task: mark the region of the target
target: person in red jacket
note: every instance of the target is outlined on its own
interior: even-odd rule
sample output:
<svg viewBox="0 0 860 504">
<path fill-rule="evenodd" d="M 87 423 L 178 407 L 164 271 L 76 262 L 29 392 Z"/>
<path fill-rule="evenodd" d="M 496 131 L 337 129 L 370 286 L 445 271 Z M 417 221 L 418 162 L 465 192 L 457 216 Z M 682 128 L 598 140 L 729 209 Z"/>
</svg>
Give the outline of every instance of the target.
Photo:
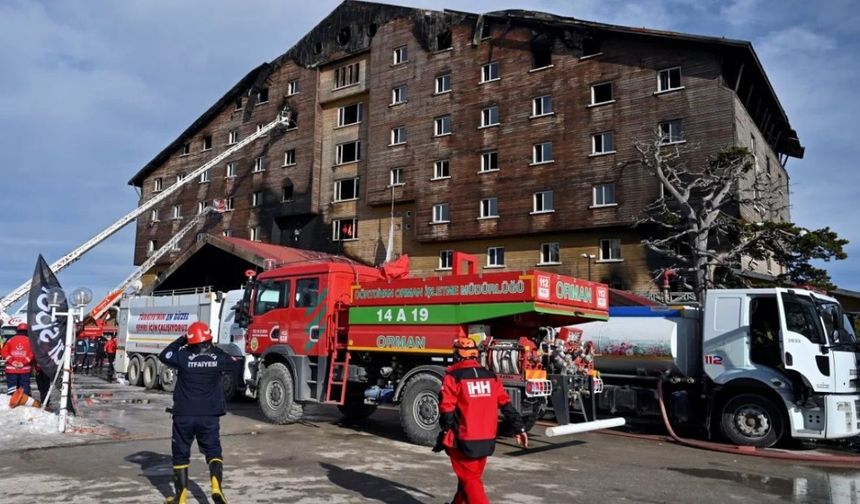
<svg viewBox="0 0 860 504">
<path fill-rule="evenodd" d="M 476 342 L 468 338 L 458 338 L 454 345 L 455 364 L 447 368 L 440 394 L 440 421 L 441 431 L 434 451 L 446 450 L 458 480 L 457 492 L 451 504 L 489 504 L 481 478 L 488 458 L 494 452 L 499 408 L 515 430 L 517 443 L 524 448 L 528 448 L 528 438 L 521 416 L 514 407 L 499 378 L 491 371 L 481 366 L 478 361 L 479 353 Z"/>
<path fill-rule="evenodd" d="M 117 341 L 115 336 L 111 334 L 108 334 L 104 347 L 104 351 L 108 361 L 107 378 L 108 381 L 112 381 L 115 372 L 114 368 L 114 364 L 116 355 L 117 347 Z"/>
<path fill-rule="evenodd" d="M 9 339 L 2 349 L 2 356 L 5 360 L 7 389 L 9 395 L 13 394 L 17 388 L 23 388 L 26 395 L 31 395 L 30 378 L 32 370 L 32 363 L 34 355 L 31 349 L 28 333 L 28 328 L 27 324 L 23 323 L 17 326 L 16 335 Z"/>
</svg>

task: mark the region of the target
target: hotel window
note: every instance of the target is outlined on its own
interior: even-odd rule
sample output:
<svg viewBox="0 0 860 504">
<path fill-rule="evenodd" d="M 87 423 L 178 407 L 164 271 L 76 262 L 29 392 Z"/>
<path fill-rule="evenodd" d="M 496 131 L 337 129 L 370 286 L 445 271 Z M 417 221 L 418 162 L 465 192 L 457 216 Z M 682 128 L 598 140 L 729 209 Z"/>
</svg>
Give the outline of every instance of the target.
<svg viewBox="0 0 860 504">
<path fill-rule="evenodd" d="M 203 151 L 210 150 L 212 147 L 212 137 L 211 135 L 207 135 L 202 138 L 202 149 Z"/>
<path fill-rule="evenodd" d="M 541 244 L 539 264 L 543 265 L 552 264 L 560 264 L 560 244 L 557 242 L 550 242 Z"/>
<path fill-rule="evenodd" d="M 604 206 L 612 206 L 616 205 L 615 192 L 615 187 L 614 183 L 604 183 L 602 184 L 597 184 L 593 186 L 593 206 L 597 207 Z"/>
<path fill-rule="evenodd" d="M 487 127 L 492 126 L 499 125 L 499 110 L 498 106 L 492 106 L 483 109 L 481 113 L 481 127 Z"/>
<path fill-rule="evenodd" d="M 481 83 L 497 80 L 500 78 L 499 73 L 499 62 L 492 62 L 482 66 L 481 75 Z"/>
<path fill-rule="evenodd" d="M 596 105 L 613 102 L 614 100 L 612 83 L 599 83 L 591 86 L 591 105 Z"/>
<path fill-rule="evenodd" d="M 498 210 L 498 203 L 497 198 L 493 197 L 493 198 L 482 199 L 480 203 L 480 209 L 479 218 L 482 219 L 496 218 L 499 217 Z"/>
<path fill-rule="evenodd" d="M 404 173 L 403 168 L 396 168 L 390 170 L 390 175 L 389 186 L 400 186 L 405 184 Z"/>
<path fill-rule="evenodd" d="M 350 105 L 344 106 L 338 109 L 338 120 L 337 125 L 340 127 L 360 123 L 362 119 L 362 114 L 361 103 L 358 103 Z"/>
<path fill-rule="evenodd" d="M 433 163 L 434 164 L 433 179 L 443 179 L 450 178 L 450 164 L 449 160 L 440 160 Z"/>
<path fill-rule="evenodd" d="M 360 140 L 337 145 L 336 150 L 336 163 L 337 165 L 359 161 L 361 159 L 360 146 Z"/>
<path fill-rule="evenodd" d="M 434 122 L 434 136 L 441 136 L 451 134 L 451 116 L 443 116 L 435 119 Z"/>
<path fill-rule="evenodd" d="M 258 103 L 258 104 L 262 104 L 268 102 L 269 98 L 269 89 L 267 88 L 262 88 L 257 91 Z"/>
<path fill-rule="evenodd" d="M 546 142 L 542 143 L 533 145 L 533 153 L 532 164 L 548 163 L 553 161 L 553 147 L 551 142 Z"/>
<path fill-rule="evenodd" d="M 658 71 L 657 87 L 657 91 L 660 92 L 668 91 L 682 88 L 681 81 L 681 68 L 679 67 L 669 68 Z"/>
<path fill-rule="evenodd" d="M 445 74 L 436 77 L 435 82 L 435 94 L 445 93 L 451 91 L 452 85 L 451 74 Z"/>
<path fill-rule="evenodd" d="M 599 251 L 599 261 L 619 261 L 622 259 L 621 254 L 621 239 L 601 239 L 599 243 L 600 244 Z"/>
<path fill-rule="evenodd" d="M 436 269 L 443 270 L 451 270 L 453 265 L 453 250 L 443 250 L 439 252 L 438 268 Z"/>
<path fill-rule="evenodd" d="M 332 221 L 332 237 L 333 241 L 340 241 L 357 239 L 357 219 L 354 218 L 350 219 L 338 219 Z"/>
<path fill-rule="evenodd" d="M 236 130 L 230 130 L 228 134 L 228 144 L 234 144 L 238 142 L 239 140 L 239 132 Z"/>
<path fill-rule="evenodd" d="M 684 141 L 684 135 L 682 123 L 680 119 L 663 122 L 659 124 L 660 138 L 662 144 L 666 144 L 679 143 Z"/>
<path fill-rule="evenodd" d="M 404 63 L 408 61 L 408 53 L 407 46 L 403 46 L 393 49 L 393 64 L 396 65 Z"/>
<path fill-rule="evenodd" d="M 549 95 L 538 97 L 533 99 L 532 108 L 532 116 L 535 117 L 553 114 L 553 110 L 552 97 Z"/>
<path fill-rule="evenodd" d="M 337 89 L 359 83 L 359 76 L 360 64 L 359 62 L 344 66 L 335 70 L 335 89 Z"/>
<path fill-rule="evenodd" d="M 296 149 L 289 149 L 285 151 L 284 158 L 284 166 L 292 166 L 296 164 Z"/>
<path fill-rule="evenodd" d="M 350 178 L 352 179 L 347 179 L 335 181 L 334 186 L 334 201 L 337 202 L 355 200 L 359 197 L 359 178 Z"/>
<path fill-rule="evenodd" d="M 233 161 L 235 162 L 231 162 L 227 163 L 226 168 L 226 177 L 235 177 L 237 173 L 237 162 Z"/>
<path fill-rule="evenodd" d="M 444 223 L 449 222 L 449 203 L 441 203 L 433 206 L 432 223 Z"/>
<path fill-rule="evenodd" d="M 407 91 L 405 85 L 401 85 L 396 87 L 392 89 L 391 105 L 395 105 L 407 102 Z"/>
<path fill-rule="evenodd" d="M 505 265 L 504 256 L 504 247 L 489 247 L 487 250 L 487 267 L 502 267 Z"/>
<path fill-rule="evenodd" d="M 553 191 L 541 191 L 533 194 L 533 213 L 545 213 L 554 211 L 553 195 Z"/>
<path fill-rule="evenodd" d="M 160 176 L 154 179 L 153 192 L 158 192 L 163 190 L 163 180 Z"/>
<path fill-rule="evenodd" d="M 484 172 L 495 171 L 499 169 L 498 159 L 498 155 L 497 151 L 483 152 L 481 156 L 481 161 L 480 172 Z"/>
<path fill-rule="evenodd" d="M 406 128 L 402 126 L 391 129 L 390 140 L 390 145 L 397 145 L 406 143 Z"/>
<path fill-rule="evenodd" d="M 253 172 L 261 172 L 265 171 L 265 158 L 261 156 L 256 158 L 255 157 Z"/>
<path fill-rule="evenodd" d="M 299 81 L 297 80 L 293 80 L 288 83 L 288 93 L 287 93 L 289 96 L 297 94 L 299 91 Z"/>
<path fill-rule="evenodd" d="M 614 143 L 614 133 L 610 131 L 611 132 L 604 132 L 596 134 L 592 136 L 592 155 L 613 153 L 615 152 Z"/>
</svg>

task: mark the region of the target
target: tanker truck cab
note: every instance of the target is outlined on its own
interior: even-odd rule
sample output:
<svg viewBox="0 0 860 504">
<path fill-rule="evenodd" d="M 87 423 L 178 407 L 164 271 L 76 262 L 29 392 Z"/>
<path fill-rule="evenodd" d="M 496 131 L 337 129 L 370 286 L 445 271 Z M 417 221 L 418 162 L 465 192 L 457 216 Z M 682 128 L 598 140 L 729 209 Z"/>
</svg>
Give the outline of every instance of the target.
<svg viewBox="0 0 860 504">
<path fill-rule="evenodd" d="M 776 288 L 763 289 L 713 290 L 706 294 L 702 335 L 704 373 L 713 385 L 712 408 L 723 435 L 736 444 L 770 446 L 786 435 L 796 438 L 831 439 L 860 435 L 857 345 L 852 331 L 846 328 L 841 308 L 835 299 L 808 290 Z"/>
</svg>

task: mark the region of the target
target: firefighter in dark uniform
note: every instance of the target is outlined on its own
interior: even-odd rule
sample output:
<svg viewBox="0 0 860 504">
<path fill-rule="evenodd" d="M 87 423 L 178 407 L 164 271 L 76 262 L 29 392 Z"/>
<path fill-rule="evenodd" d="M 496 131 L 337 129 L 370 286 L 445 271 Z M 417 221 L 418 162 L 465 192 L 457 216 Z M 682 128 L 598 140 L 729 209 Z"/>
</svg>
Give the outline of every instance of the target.
<svg viewBox="0 0 860 504">
<path fill-rule="evenodd" d="M 235 359 L 212 344 L 212 334 L 208 325 L 202 322 L 195 322 L 189 325 L 187 333 L 169 344 L 159 355 L 161 362 L 176 369 L 177 379 L 173 397 L 172 458 L 174 476 L 175 496 L 167 499 L 164 503 L 186 503 L 188 496 L 188 472 L 191 445 L 195 439 L 209 466 L 213 501 L 220 504 L 227 503 L 222 490 L 223 461 L 220 440 L 220 416 L 224 415 L 226 407 L 222 381 L 222 372 L 231 370 L 236 364 Z"/>
<path fill-rule="evenodd" d="M 475 341 L 469 338 L 458 338 L 454 345 L 454 364 L 447 368 L 440 394 L 440 422 L 441 430 L 434 452 L 446 450 L 458 480 L 457 492 L 451 504 L 489 504 L 482 481 L 482 476 L 488 457 L 494 452 L 499 408 L 516 433 L 517 443 L 526 449 L 528 445 L 528 438 L 521 416 L 514 407 L 499 378 L 491 371 L 485 368 L 478 362 L 479 352 Z"/>
</svg>

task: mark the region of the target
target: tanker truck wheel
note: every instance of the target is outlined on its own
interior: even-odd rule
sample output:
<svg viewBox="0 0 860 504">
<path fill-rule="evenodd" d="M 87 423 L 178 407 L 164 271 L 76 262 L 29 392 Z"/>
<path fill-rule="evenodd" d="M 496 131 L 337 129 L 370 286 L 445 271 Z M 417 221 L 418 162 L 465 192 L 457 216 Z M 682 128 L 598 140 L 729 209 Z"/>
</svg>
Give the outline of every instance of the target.
<svg viewBox="0 0 860 504">
<path fill-rule="evenodd" d="M 373 404 L 364 404 L 364 393 L 347 393 L 344 404 L 337 406 L 343 416 L 345 421 L 349 423 L 361 421 L 372 415 L 376 411 L 377 406 Z"/>
<path fill-rule="evenodd" d="M 222 373 L 222 383 L 224 392 L 225 400 L 229 402 L 236 396 L 237 391 L 237 387 L 236 380 L 232 371 Z"/>
<path fill-rule="evenodd" d="M 300 420 L 303 410 L 302 405 L 295 402 L 293 380 L 291 374 L 284 363 L 275 363 L 265 367 L 261 375 L 258 395 L 260 408 L 264 416 L 273 423 L 282 424 L 294 423 Z"/>
<path fill-rule="evenodd" d="M 406 383 L 400 405 L 400 417 L 402 427 L 409 441 L 415 444 L 430 446 L 435 444 L 440 428 L 438 422 L 440 417 L 438 396 L 442 385 L 440 378 L 434 374 L 424 373 L 413 377 Z"/>
<path fill-rule="evenodd" d="M 723 407 L 720 422 L 721 431 L 725 437 L 735 444 L 764 448 L 772 446 L 782 438 L 784 425 L 783 417 L 777 405 L 772 401 L 764 397 L 754 394 L 742 394 L 728 400 Z"/>
<path fill-rule="evenodd" d="M 155 358 L 146 358 L 143 364 L 142 371 L 143 386 L 148 390 L 152 390 L 157 388 L 159 380 L 159 365 Z"/>
<path fill-rule="evenodd" d="M 141 383 L 141 378 L 142 360 L 139 355 L 135 354 L 130 360 L 127 369 L 127 376 L 128 384 L 132 386 L 139 386 Z"/>
<path fill-rule="evenodd" d="M 160 381 L 163 389 L 167 392 L 173 392 L 176 386 L 177 373 L 174 368 L 164 365 L 162 368 L 160 376 Z"/>
</svg>

